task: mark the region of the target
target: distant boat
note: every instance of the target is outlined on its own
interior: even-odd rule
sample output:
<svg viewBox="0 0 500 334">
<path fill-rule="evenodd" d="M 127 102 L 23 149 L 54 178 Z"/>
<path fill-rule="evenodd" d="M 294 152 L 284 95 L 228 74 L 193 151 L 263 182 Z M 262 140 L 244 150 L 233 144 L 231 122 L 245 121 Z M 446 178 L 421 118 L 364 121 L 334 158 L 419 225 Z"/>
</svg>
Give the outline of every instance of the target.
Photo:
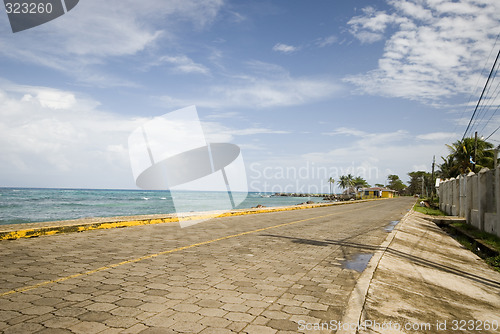
<svg viewBox="0 0 500 334">
<path fill-rule="evenodd" d="M 262 195 L 261 193 L 260 197 L 263 198 L 269 198 L 273 196 L 271 195 Z"/>
</svg>

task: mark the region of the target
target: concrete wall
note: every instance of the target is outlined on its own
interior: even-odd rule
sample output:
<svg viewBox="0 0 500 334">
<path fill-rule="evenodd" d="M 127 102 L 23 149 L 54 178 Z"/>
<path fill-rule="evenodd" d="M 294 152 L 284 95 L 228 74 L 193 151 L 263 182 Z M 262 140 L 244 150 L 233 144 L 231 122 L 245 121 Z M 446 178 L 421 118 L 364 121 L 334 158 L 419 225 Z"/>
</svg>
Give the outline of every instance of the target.
<svg viewBox="0 0 500 334">
<path fill-rule="evenodd" d="M 500 166 L 495 170 L 490 170 L 485 168 L 477 174 L 471 173 L 454 178 L 446 180 L 440 184 L 438 192 L 439 196 L 440 209 L 450 215 L 459 216 L 466 218 L 467 222 L 481 230 L 494 234 L 500 237 Z"/>
</svg>

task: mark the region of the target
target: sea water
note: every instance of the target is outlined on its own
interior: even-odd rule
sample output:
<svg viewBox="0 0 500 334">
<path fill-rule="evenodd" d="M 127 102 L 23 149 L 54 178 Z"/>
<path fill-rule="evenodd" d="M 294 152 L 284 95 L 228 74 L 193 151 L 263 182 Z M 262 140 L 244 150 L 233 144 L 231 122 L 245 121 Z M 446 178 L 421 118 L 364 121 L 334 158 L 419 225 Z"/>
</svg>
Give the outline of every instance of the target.
<svg viewBox="0 0 500 334">
<path fill-rule="evenodd" d="M 65 220 L 92 217 L 101 217 L 124 216 L 158 214 L 171 214 L 176 212 L 171 195 L 169 191 L 115 190 L 69 189 L 11 188 L 0 188 L 0 225 L 36 222 Z M 246 198 L 236 209 L 249 208 L 259 205 L 269 207 L 295 205 L 310 200 L 317 202 L 323 202 L 321 197 L 308 198 L 304 197 L 263 197 L 258 193 L 249 193 Z M 176 197 L 180 196 L 183 203 L 193 203 L 192 207 L 199 211 L 213 210 L 214 206 L 224 194 L 215 192 L 204 192 L 187 191 L 175 193 Z"/>
</svg>

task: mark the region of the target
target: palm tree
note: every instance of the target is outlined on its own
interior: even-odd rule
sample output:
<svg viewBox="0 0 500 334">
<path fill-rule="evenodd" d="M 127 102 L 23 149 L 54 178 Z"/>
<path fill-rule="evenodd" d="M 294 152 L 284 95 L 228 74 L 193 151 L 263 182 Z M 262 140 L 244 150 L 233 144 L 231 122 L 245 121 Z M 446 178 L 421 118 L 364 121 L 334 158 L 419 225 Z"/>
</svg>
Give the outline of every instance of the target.
<svg viewBox="0 0 500 334">
<path fill-rule="evenodd" d="M 448 178 L 455 177 L 461 174 L 466 174 L 471 171 L 475 172 L 485 167 L 490 168 L 494 168 L 494 159 L 493 144 L 487 142 L 482 139 L 477 138 L 477 145 L 475 138 L 471 137 L 456 141 L 452 144 L 447 146 L 450 152 L 446 159 L 442 157 L 444 163 L 440 165 L 441 173 L 444 178 Z"/>
<path fill-rule="evenodd" d="M 353 187 L 354 183 L 354 177 L 350 174 L 346 175 L 343 175 L 341 176 L 339 182 L 338 180 L 338 185 L 343 189 L 349 188 Z"/>
<path fill-rule="evenodd" d="M 458 171 L 458 166 L 453 156 L 449 155 L 447 158 L 441 157 L 443 161 L 443 163 L 439 165 L 439 170 L 438 170 L 436 175 L 441 178 L 444 179 L 448 178 L 455 177 L 460 174 L 459 169 Z"/>
<path fill-rule="evenodd" d="M 334 185 L 335 181 L 333 178 L 334 177 L 330 177 L 328 181 L 330 184 L 330 197 L 332 194 L 332 185 Z"/>
<path fill-rule="evenodd" d="M 353 185 L 355 188 L 357 193 L 362 188 L 366 188 L 370 187 L 366 180 L 359 176 L 353 179 Z"/>
</svg>

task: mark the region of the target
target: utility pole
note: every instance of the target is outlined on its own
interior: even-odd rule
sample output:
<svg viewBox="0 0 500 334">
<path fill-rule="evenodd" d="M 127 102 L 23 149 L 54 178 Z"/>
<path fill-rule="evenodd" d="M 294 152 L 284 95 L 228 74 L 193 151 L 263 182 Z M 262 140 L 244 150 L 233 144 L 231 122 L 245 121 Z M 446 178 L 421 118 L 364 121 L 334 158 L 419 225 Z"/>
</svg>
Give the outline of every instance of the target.
<svg viewBox="0 0 500 334">
<path fill-rule="evenodd" d="M 425 197 L 424 196 L 424 176 L 421 176 L 422 186 L 421 194 L 421 198 Z"/>
<path fill-rule="evenodd" d="M 431 182 L 431 200 L 434 196 L 434 192 L 435 184 L 434 177 L 435 161 L 435 154 L 433 157 L 432 167 Z"/>
<path fill-rule="evenodd" d="M 498 153 L 500 148 L 500 145 L 498 145 L 494 150 L 494 170 L 498 169 L 497 168 Z"/>
<path fill-rule="evenodd" d="M 477 144 L 477 130 L 475 133 L 475 138 L 474 151 L 473 168 L 473 172 L 476 173 L 476 160 Z"/>
</svg>

